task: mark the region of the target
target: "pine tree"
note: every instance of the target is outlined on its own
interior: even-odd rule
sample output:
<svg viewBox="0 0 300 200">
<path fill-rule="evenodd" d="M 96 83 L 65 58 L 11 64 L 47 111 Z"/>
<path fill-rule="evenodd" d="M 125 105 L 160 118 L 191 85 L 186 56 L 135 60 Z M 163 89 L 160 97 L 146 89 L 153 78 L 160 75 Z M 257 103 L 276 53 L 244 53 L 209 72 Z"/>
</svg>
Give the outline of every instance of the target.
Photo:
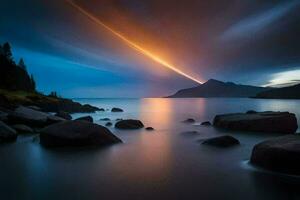
<svg viewBox="0 0 300 200">
<path fill-rule="evenodd" d="M 30 79 L 32 88 L 35 92 L 36 88 L 36 83 L 33 75 L 31 73 Z"/>
<path fill-rule="evenodd" d="M 3 50 L 4 55 L 8 60 L 13 61 L 11 47 L 9 43 L 7 42 L 5 43 L 4 43 L 2 48 Z"/>
<path fill-rule="evenodd" d="M 25 71 L 27 71 L 27 68 L 24 62 L 23 58 L 21 58 L 18 64 L 18 66 L 24 70 Z"/>
</svg>

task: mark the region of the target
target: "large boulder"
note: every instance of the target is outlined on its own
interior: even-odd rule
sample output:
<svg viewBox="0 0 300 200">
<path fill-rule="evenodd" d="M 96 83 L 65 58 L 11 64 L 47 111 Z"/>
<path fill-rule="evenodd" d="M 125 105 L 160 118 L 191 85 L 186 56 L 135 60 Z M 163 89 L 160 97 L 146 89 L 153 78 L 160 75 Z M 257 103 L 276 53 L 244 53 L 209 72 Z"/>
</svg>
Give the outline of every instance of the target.
<svg viewBox="0 0 300 200">
<path fill-rule="evenodd" d="M 119 129 L 137 129 L 142 128 L 144 127 L 143 123 L 139 120 L 129 119 L 125 120 L 118 121 L 115 125 L 115 127 Z"/>
<path fill-rule="evenodd" d="M 80 117 L 76 119 L 74 120 L 76 121 L 82 121 L 93 122 L 93 118 L 90 116 L 82 116 L 84 117 Z"/>
<path fill-rule="evenodd" d="M 119 138 L 114 135 L 106 128 L 100 125 L 94 124 L 86 121 L 82 121 L 66 121 L 59 123 L 51 125 L 41 130 L 40 131 L 40 143 L 44 146 L 48 147 L 63 146 L 79 146 L 92 145 L 98 146 L 105 145 L 122 142 Z"/>
<path fill-rule="evenodd" d="M 50 114 L 35 110 L 23 106 L 19 106 L 13 111 L 8 114 L 8 119 L 7 121 L 12 124 L 24 124 L 30 126 L 40 126 L 40 127 L 59 122 L 63 121 L 64 119 L 54 116 Z"/>
<path fill-rule="evenodd" d="M 114 107 L 114 108 L 111 109 L 111 112 L 123 112 L 123 109 Z"/>
<path fill-rule="evenodd" d="M 3 142 L 8 142 L 15 141 L 17 137 L 17 132 L 13 129 L 1 121 L 0 122 L 0 143 Z"/>
<path fill-rule="evenodd" d="M 11 127 L 19 133 L 23 133 L 30 134 L 34 132 L 33 129 L 28 126 L 21 124 L 18 124 L 14 125 Z"/>
<path fill-rule="evenodd" d="M 276 138 L 262 142 L 254 146 L 251 157 L 251 163 L 266 169 L 272 170 L 284 173 L 300 175 L 300 135 L 296 134 L 292 135 L 288 135 Z"/>
<path fill-rule="evenodd" d="M 60 111 L 56 113 L 55 116 L 62 118 L 66 120 L 72 120 L 72 117 L 68 112 Z"/>
<path fill-rule="evenodd" d="M 240 144 L 239 140 L 237 140 L 237 139 L 233 137 L 228 135 L 223 135 L 225 136 L 220 136 L 207 139 L 202 142 L 202 144 L 214 146 L 219 147 L 229 147 Z"/>
<path fill-rule="evenodd" d="M 224 128 L 232 130 L 246 131 L 261 132 L 269 132 L 289 134 L 294 133 L 298 129 L 297 120 L 295 114 L 287 112 L 275 112 L 267 111 L 269 112 L 247 113 L 239 113 L 231 114 L 217 115 L 214 119 L 213 125 L 217 127 Z"/>
</svg>

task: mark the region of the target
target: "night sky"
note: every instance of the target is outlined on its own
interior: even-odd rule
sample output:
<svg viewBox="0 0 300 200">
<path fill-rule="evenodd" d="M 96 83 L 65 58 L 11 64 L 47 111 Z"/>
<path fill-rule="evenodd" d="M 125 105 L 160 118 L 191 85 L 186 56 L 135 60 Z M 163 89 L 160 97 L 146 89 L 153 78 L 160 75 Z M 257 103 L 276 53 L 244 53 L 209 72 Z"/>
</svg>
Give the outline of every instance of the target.
<svg viewBox="0 0 300 200">
<path fill-rule="evenodd" d="M 220 80 L 246 84 L 270 86 L 283 86 L 300 82 L 300 0 L 212 0 L 206 1 L 196 0 L 74 0 L 75 3 L 114 30 L 182 71 L 202 81 L 212 78 Z M 170 70 L 134 49 L 107 30 L 78 11 L 64 0 L 0 0 L 0 43 L 7 41 L 12 44 L 14 56 L 16 60 L 23 56 L 29 72 L 35 76 L 39 91 L 46 93 L 54 90 L 66 97 L 151 97 L 166 96 L 180 89 L 198 84 Z"/>
</svg>

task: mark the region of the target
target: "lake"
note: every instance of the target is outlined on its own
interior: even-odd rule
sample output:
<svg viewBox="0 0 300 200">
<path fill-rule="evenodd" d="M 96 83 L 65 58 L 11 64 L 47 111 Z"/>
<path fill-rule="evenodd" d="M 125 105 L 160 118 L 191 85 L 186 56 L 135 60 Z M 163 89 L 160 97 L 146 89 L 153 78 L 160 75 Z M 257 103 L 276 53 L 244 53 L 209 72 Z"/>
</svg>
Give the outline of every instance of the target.
<svg viewBox="0 0 300 200">
<path fill-rule="evenodd" d="M 19 137 L 16 143 L 0 145 L 0 199 L 26 199 L 30 200 L 41 199 L 45 200 L 64 199 L 152 199 L 248 199 L 277 200 L 300 199 L 300 178 L 278 174 L 256 168 L 248 164 L 252 149 L 255 144 L 269 138 L 277 136 L 277 134 L 247 133 L 227 131 L 199 125 L 203 121 L 212 121 L 216 114 L 235 112 L 244 112 L 248 110 L 265 111 L 289 111 L 296 114 L 299 122 L 300 116 L 300 100 L 271 100 L 232 98 L 210 98 L 180 99 L 150 98 L 148 99 L 76 99 L 77 101 L 108 109 L 119 107 L 124 109 L 124 113 L 98 112 L 91 115 L 97 123 L 103 125 L 107 121 L 100 121 L 101 118 L 110 118 L 114 124 L 117 118 L 129 119 L 140 119 L 145 125 L 154 127 L 156 131 L 137 130 L 123 131 L 110 128 L 113 133 L 122 139 L 124 143 L 98 149 L 90 148 L 71 149 L 67 148 L 52 150 L 41 147 L 35 137 L 29 136 Z M 202 145 L 199 140 L 224 134 L 232 135 L 241 141 L 241 145 L 235 147 L 223 149 Z M 193 118 L 198 122 L 194 125 L 181 122 L 188 118 Z M 87 114 L 73 114 L 74 119 Z M 195 130 L 199 133 L 190 133 Z"/>
</svg>

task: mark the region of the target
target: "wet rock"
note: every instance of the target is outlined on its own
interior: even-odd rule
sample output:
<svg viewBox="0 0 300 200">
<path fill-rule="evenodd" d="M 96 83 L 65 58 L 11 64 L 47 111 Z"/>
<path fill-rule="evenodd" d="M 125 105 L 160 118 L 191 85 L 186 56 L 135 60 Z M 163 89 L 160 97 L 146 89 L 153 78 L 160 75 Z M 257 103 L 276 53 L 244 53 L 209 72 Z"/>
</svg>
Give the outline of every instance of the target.
<svg viewBox="0 0 300 200">
<path fill-rule="evenodd" d="M 202 122 L 201 125 L 208 126 L 210 126 L 212 124 L 208 121 L 204 121 L 206 122 Z"/>
<path fill-rule="evenodd" d="M 197 131 L 184 131 L 186 132 L 182 132 L 181 134 L 187 136 L 194 136 L 199 134 L 199 132 Z"/>
<path fill-rule="evenodd" d="M 104 112 L 106 110 L 103 108 L 99 108 L 98 112 L 99 111 Z"/>
<path fill-rule="evenodd" d="M 72 120 L 72 117 L 68 112 L 60 111 L 56 113 L 55 116 L 60 117 L 66 120 Z"/>
<path fill-rule="evenodd" d="M 56 117 L 50 114 L 39 111 L 34 110 L 23 106 L 19 106 L 13 111 L 9 113 L 8 112 L 8 117 L 7 121 L 11 124 L 23 124 L 27 125 L 31 127 L 37 126 L 41 126 L 40 127 L 59 122 L 63 120 L 62 118 Z"/>
<path fill-rule="evenodd" d="M 45 128 L 40 131 L 40 143 L 44 146 L 48 147 L 65 146 L 84 146 L 89 145 L 96 146 L 100 146 L 123 142 L 119 138 L 114 135 L 106 128 L 100 125 L 94 124 L 86 121 L 77 120 L 73 121 L 67 121 L 51 125 Z"/>
<path fill-rule="evenodd" d="M 124 120 L 118 121 L 115 125 L 116 128 L 121 129 L 137 129 L 142 128 L 144 127 L 143 123 L 139 120 L 127 119 L 129 120 Z"/>
<path fill-rule="evenodd" d="M 99 120 L 104 121 L 110 121 L 110 119 L 108 118 L 102 118 Z"/>
<path fill-rule="evenodd" d="M 80 117 L 76 119 L 74 120 L 76 121 L 82 121 L 93 122 L 93 118 L 90 116 L 82 116 L 84 117 Z"/>
<path fill-rule="evenodd" d="M 3 142 L 10 142 L 15 141 L 17 137 L 17 133 L 14 129 L 10 127 L 6 124 L 1 121 L 0 122 L 0 143 Z"/>
<path fill-rule="evenodd" d="M 251 163 L 263 168 L 280 172 L 285 173 L 291 174 L 300 175 L 300 134 L 294 134 L 292 135 L 288 135 L 268 140 L 255 145 L 252 151 L 251 159 Z"/>
<path fill-rule="evenodd" d="M 153 131 L 155 129 L 152 127 L 146 127 L 145 129 L 148 131 Z"/>
<path fill-rule="evenodd" d="M 116 121 L 120 121 L 124 119 L 121 118 L 117 118 Z"/>
<path fill-rule="evenodd" d="M 110 122 L 108 122 L 104 125 L 107 126 L 112 126 L 112 123 Z"/>
<path fill-rule="evenodd" d="M 122 112 L 124 111 L 120 108 L 117 108 L 115 107 L 111 109 L 111 112 Z"/>
<path fill-rule="evenodd" d="M 21 124 L 18 124 L 14 125 L 11 127 L 19 133 L 26 133 L 30 134 L 34 132 L 33 129 L 28 126 Z"/>
<path fill-rule="evenodd" d="M 287 134 L 294 133 L 298 129 L 297 120 L 295 114 L 287 112 L 273 112 L 267 111 L 269 112 L 260 112 L 251 114 L 239 113 L 232 114 L 218 115 L 214 118 L 214 123 L 213 121 L 214 126 L 231 130 L 247 131 L 260 132 L 264 132 L 283 133 Z"/>
<path fill-rule="evenodd" d="M 240 143 L 237 139 L 233 137 L 228 135 L 224 135 L 224 136 L 215 137 L 207 139 L 202 142 L 202 144 L 214 146 L 219 147 L 228 147 L 240 144 Z"/>
<path fill-rule="evenodd" d="M 195 120 L 193 118 L 189 118 L 183 121 L 185 123 L 195 123 Z"/>
</svg>

